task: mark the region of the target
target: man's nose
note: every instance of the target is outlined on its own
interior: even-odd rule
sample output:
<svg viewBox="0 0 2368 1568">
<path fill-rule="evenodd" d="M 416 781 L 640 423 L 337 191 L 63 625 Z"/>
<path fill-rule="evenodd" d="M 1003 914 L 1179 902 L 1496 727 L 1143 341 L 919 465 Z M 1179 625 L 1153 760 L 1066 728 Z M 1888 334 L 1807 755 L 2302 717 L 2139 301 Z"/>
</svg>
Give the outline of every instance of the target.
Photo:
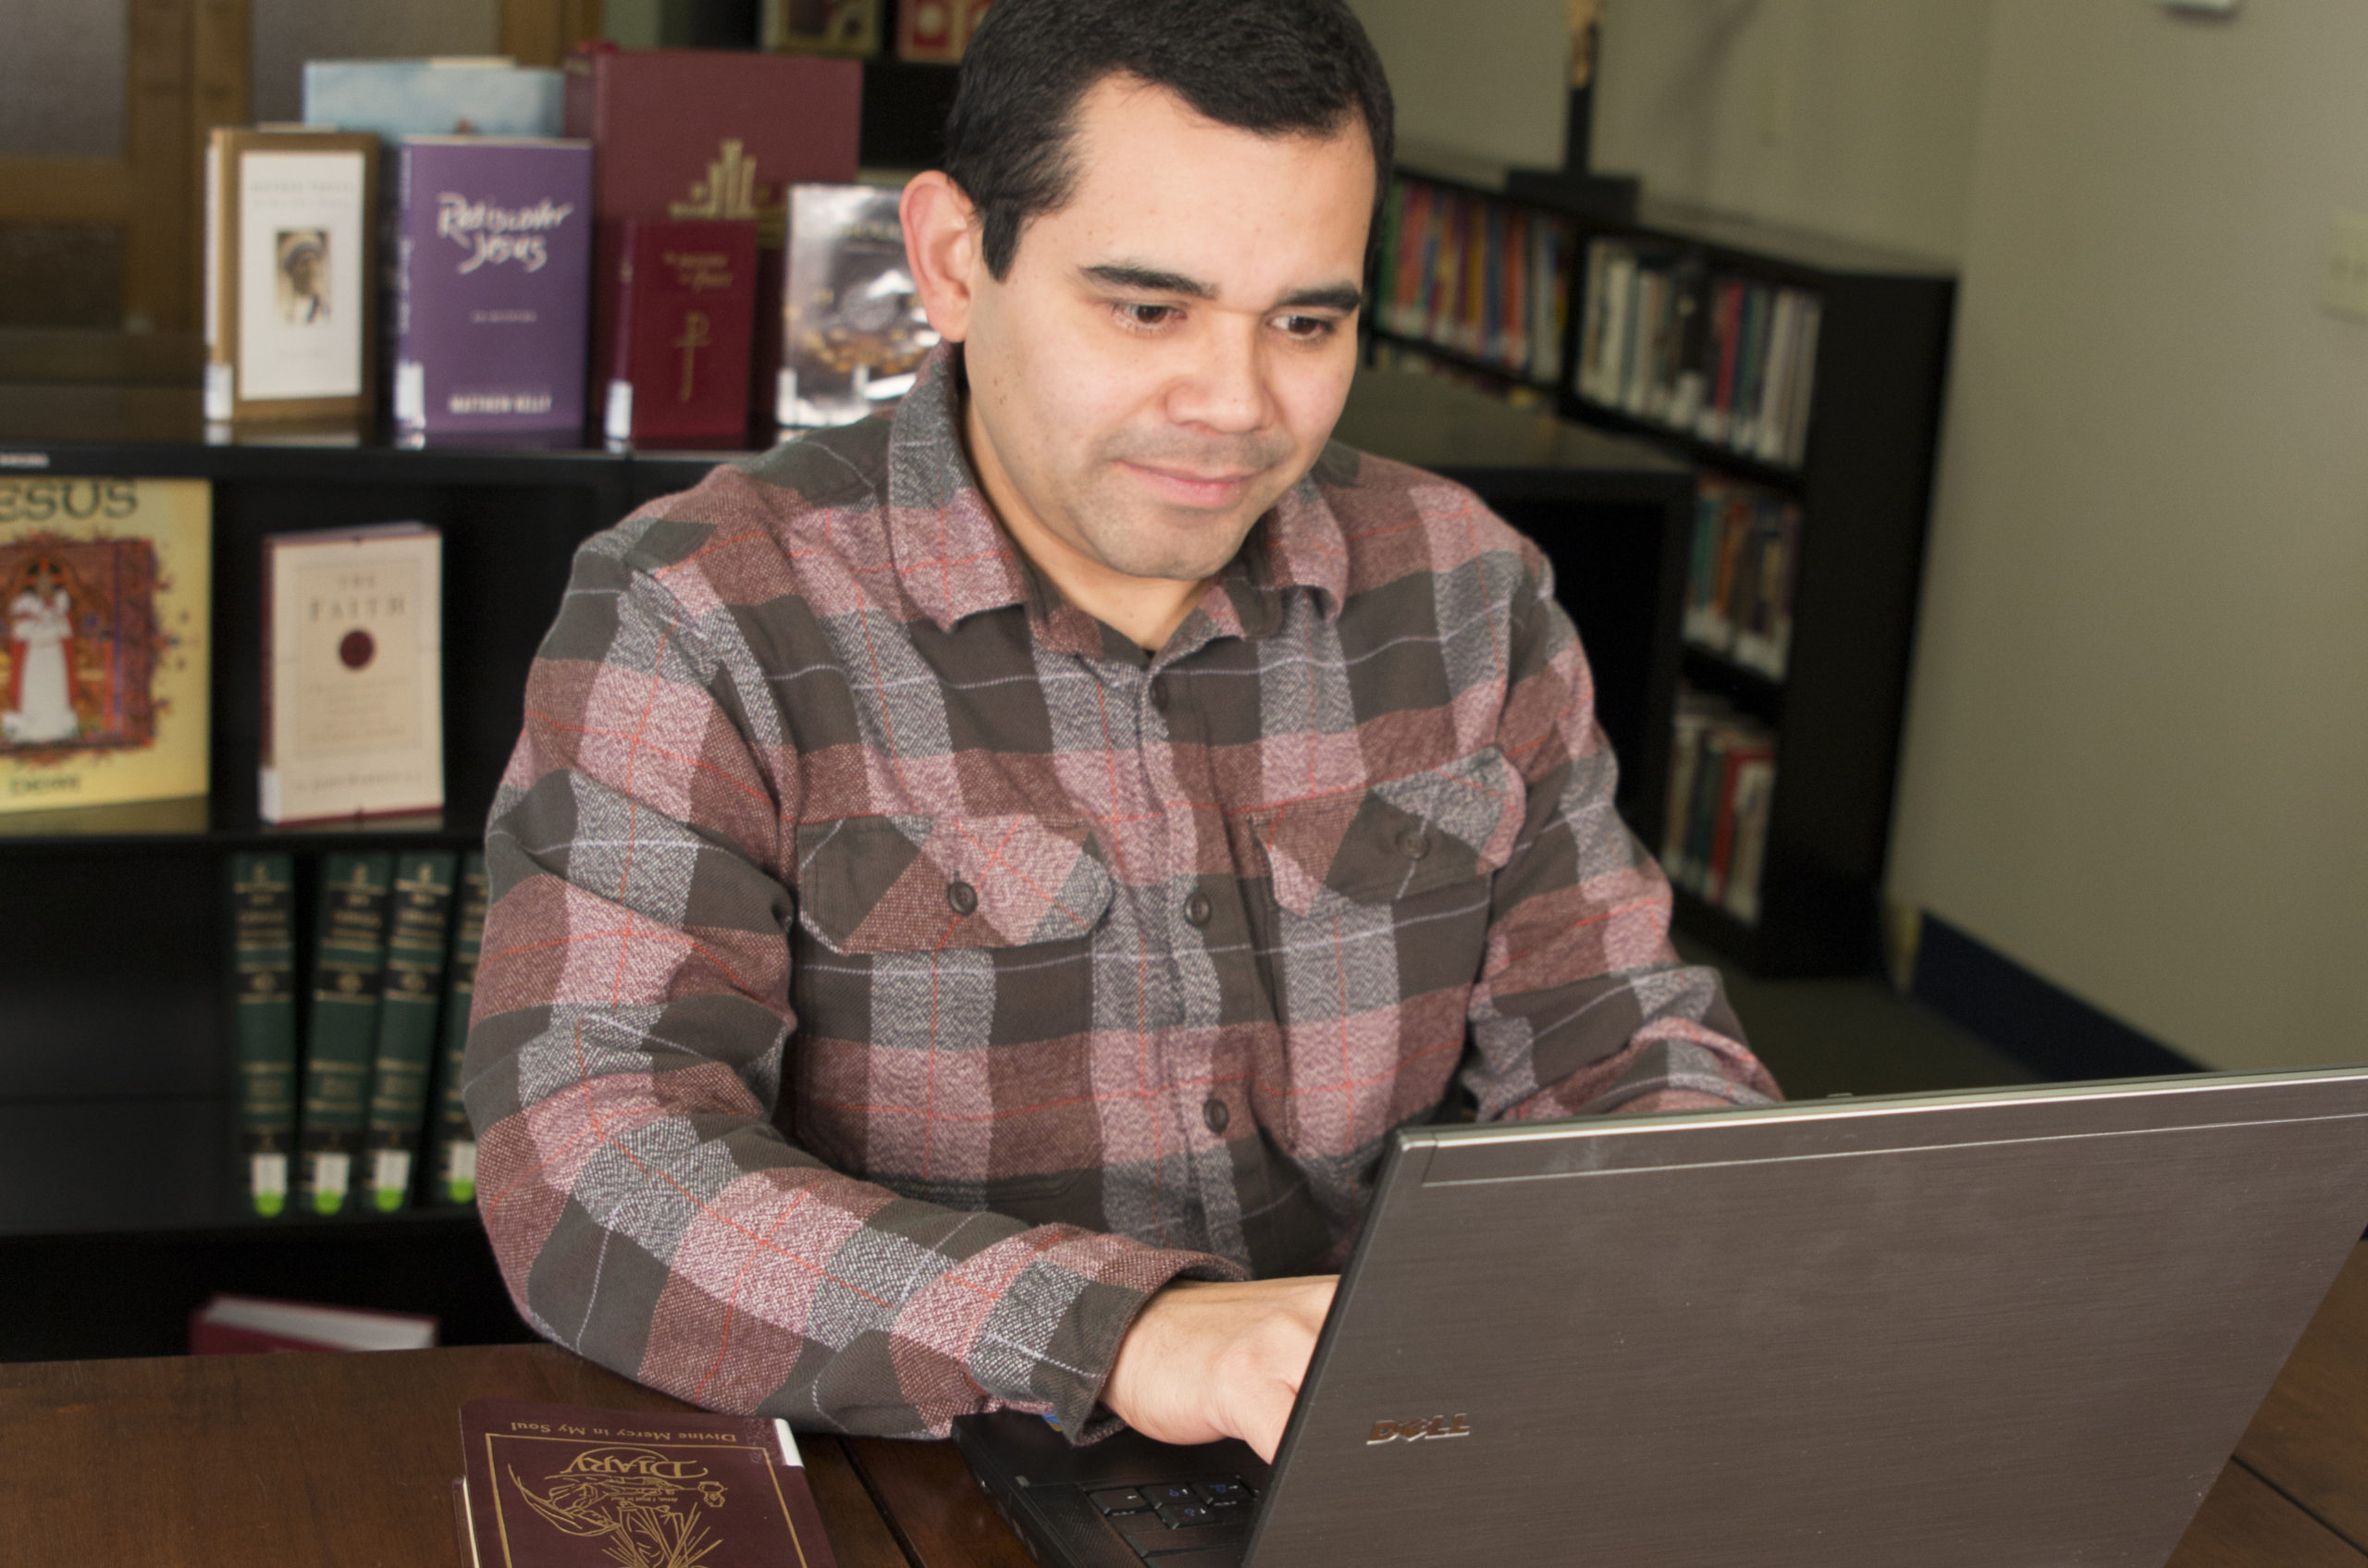
<svg viewBox="0 0 2368 1568">
<path fill-rule="evenodd" d="M 1268 366 L 1261 323 L 1224 320 L 1215 328 L 1202 335 L 1201 352 L 1193 372 L 1178 390 L 1170 411 L 1178 421 L 1236 435 L 1264 428 L 1270 422 L 1271 403 L 1266 379 Z"/>
</svg>

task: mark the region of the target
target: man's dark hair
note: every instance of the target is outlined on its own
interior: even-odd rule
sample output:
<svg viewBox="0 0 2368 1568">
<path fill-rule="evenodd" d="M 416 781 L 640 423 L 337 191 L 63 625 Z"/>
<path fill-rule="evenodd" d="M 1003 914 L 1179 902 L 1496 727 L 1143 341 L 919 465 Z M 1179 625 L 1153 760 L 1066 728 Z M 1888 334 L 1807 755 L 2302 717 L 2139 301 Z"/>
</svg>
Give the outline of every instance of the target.
<svg viewBox="0 0 2368 1568">
<path fill-rule="evenodd" d="M 1006 278 L 1027 222 L 1066 205 L 1075 187 L 1074 123 L 1078 104 L 1092 88 L 1111 76 L 1131 77 L 1174 93 L 1210 120 L 1266 136 L 1330 136 L 1361 120 L 1375 153 L 1376 220 L 1388 181 L 1393 154 L 1393 106 L 1384 69 L 1364 31 L 1343 0 L 996 0 L 967 47 L 946 130 L 945 171 L 969 198 L 981 218 L 983 255 L 992 277 Z"/>
</svg>

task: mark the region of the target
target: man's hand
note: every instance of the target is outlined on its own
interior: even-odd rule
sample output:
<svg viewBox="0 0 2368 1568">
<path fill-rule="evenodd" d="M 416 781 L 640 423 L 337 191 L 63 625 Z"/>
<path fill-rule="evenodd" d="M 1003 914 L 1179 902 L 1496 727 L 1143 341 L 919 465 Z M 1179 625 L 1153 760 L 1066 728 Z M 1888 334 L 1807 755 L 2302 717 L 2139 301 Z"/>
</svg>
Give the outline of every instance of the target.
<svg viewBox="0 0 2368 1568">
<path fill-rule="evenodd" d="M 1337 1285 L 1337 1275 L 1237 1283 L 1178 1281 L 1156 1292 L 1141 1311 L 1121 1344 L 1101 1402 L 1137 1430 L 1158 1440 L 1186 1445 L 1240 1437 L 1270 1463 L 1278 1446 Z"/>
</svg>

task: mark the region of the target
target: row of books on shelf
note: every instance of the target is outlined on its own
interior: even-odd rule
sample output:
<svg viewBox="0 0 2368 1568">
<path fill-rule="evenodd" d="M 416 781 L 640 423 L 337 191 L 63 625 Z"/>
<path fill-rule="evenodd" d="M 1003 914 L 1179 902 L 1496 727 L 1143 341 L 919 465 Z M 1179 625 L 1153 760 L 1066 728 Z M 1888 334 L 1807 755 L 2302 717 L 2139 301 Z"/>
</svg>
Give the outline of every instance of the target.
<svg viewBox="0 0 2368 1568">
<path fill-rule="evenodd" d="M 1748 924 L 1758 923 L 1770 817 L 1776 774 L 1776 734 L 1766 725 L 1738 712 L 1717 697 L 1682 687 L 1676 710 L 1666 823 L 1659 858 L 1671 882 Z"/>
<path fill-rule="evenodd" d="M 1384 331 L 1437 345 L 1519 378 L 1552 385 L 1559 380 L 1569 311 L 1571 261 L 1576 241 L 1570 222 L 1547 212 L 1422 180 L 1401 179 L 1392 184 L 1382 218 L 1375 322 Z"/>
<path fill-rule="evenodd" d="M 1500 377 L 1436 354 L 1422 347 L 1376 336 L 1370 340 L 1369 362 L 1373 367 L 1429 377 L 1486 395 L 1515 408 L 1545 408 L 1551 405 L 1552 390 L 1521 381 L 1508 381 Z"/>
<path fill-rule="evenodd" d="M 290 1204 L 327 1216 L 358 1205 L 388 1213 L 419 1203 L 468 1203 L 475 1197 L 475 1144 L 460 1093 L 462 1061 L 487 896 L 482 856 L 418 849 L 401 853 L 331 854 L 323 858 L 316 936 L 308 953 L 298 949 L 294 858 L 280 852 L 234 856 L 229 894 L 234 938 L 239 1122 L 250 1203 L 258 1215 L 279 1216 Z"/>
<path fill-rule="evenodd" d="M 1793 623 L 1793 605 L 1802 524 L 1802 510 L 1794 500 L 1760 486 L 1705 473 L 1699 480 L 1684 618 L 1685 640 L 1778 682 L 1785 677 Z"/>
<path fill-rule="evenodd" d="M 1821 301 L 1810 291 L 1713 271 L 1699 253 L 1602 237 L 1589 243 L 1574 389 L 1585 400 L 1763 462 L 1795 468 L 1804 461 L 1813 400 Z"/>
<path fill-rule="evenodd" d="M 884 40 L 882 10 L 888 0 L 764 0 L 758 34 L 765 48 L 870 56 L 880 54 Z M 893 49 L 896 58 L 913 62 L 955 62 L 960 59 L 969 40 L 989 9 L 990 0 L 898 0 Z"/>
<path fill-rule="evenodd" d="M 894 402 L 934 340 L 905 259 L 894 189 L 856 182 L 861 72 L 856 62 L 791 55 L 676 50 L 626 51 L 581 49 L 561 74 L 491 61 L 310 61 L 302 125 L 217 129 L 207 152 L 204 236 L 205 416 L 216 422 L 369 420 L 383 395 L 402 437 L 574 444 L 588 426 L 610 442 L 720 447 L 769 444 L 779 427 L 843 424 Z"/>
<path fill-rule="evenodd" d="M 0 485 L 0 831 L 202 831 L 207 817 L 213 549 L 210 486 L 202 480 L 6 474 Z M 435 814 L 443 805 L 441 534 L 423 523 L 399 523 L 265 536 L 261 551 L 262 742 L 257 758 L 259 816 L 273 824 Z M 109 824 L 88 812 L 137 803 L 188 809 L 183 818 L 157 810 Z"/>
</svg>

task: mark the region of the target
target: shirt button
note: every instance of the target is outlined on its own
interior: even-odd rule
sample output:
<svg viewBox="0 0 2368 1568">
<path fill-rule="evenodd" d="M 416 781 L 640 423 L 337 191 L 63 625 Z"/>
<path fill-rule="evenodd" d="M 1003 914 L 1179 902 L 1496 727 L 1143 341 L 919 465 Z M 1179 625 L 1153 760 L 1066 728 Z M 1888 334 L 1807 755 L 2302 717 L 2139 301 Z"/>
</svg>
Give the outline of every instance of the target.
<svg viewBox="0 0 2368 1568">
<path fill-rule="evenodd" d="M 1153 677 L 1149 684 L 1149 698 L 1154 710 L 1165 712 L 1169 705 L 1170 696 L 1168 683 L 1165 675 Z"/>
<path fill-rule="evenodd" d="M 1222 1134 L 1229 1123 L 1229 1109 L 1222 1099 L 1212 1094 L 1205 1101 L 1202 1108 L 1203 1119 L 1212 1133 Z"/>
<path fill-rule="evenodd" d="M 1213 904 L 1203 892 L 1195 891 L 1187 897 L 1183 908 L 1184 918 L 1194 927 L 1206 927 L 1213 916 Z"/>
<path fill-rule="evenodd" d="M 966 881 L 956 880 L 947 884 L 946 896 L 949 907 L 957 916 L 968 917 L 975 911 L 978 902 L 977 891 Z"/>
<path fill-rule="evenodd" d="M 1433 843 L 1427 831 L 1422 828 L 1409 828 L 1399 836 L 1398 844 L 1402 853 L 1411 860 L 1420 860 L 1429 853 Z"/>
</svg>

